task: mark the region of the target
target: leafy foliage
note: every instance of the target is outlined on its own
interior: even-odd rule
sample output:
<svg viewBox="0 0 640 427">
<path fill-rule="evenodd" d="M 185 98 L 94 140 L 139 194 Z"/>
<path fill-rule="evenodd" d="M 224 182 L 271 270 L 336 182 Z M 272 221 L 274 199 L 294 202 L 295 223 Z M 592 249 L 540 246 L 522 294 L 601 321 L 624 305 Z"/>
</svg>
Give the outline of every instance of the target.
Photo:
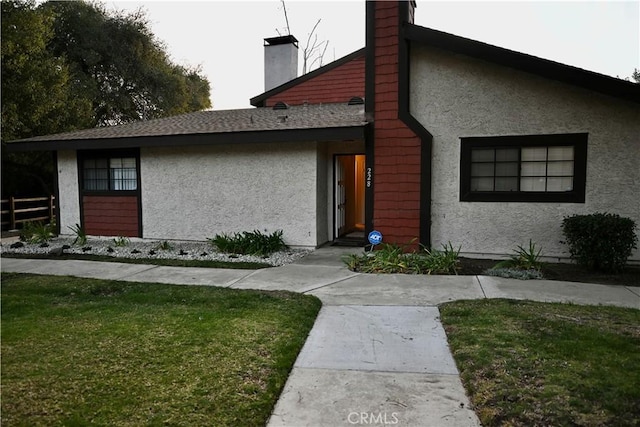
<svg viewBox="0 0 640 427">
<path fill-rule="evenodd" d="M 405 252 L 406 248 L 395 244 L 382 244 L 379 250 L 361 255 L 351 254 L 344 257 L 343 261 L 350 270 L 365 273 L 392 273 L 419 274 L 457 274 L 460 247 L 456 250 L 449 241 L 448 245 L 442 245 L 442 250 L 430 250 L 425 248 L 418 252 Z"/>
<path fill-rule="evenodd" d="M 2 0 L 1 70 L 2 74 L 2 144 L 13 140 L 80 129 L 162 117 L 205 109 L 211 106 L 209 83 L 198 68 L 188 68 L 172 63 L 164 47 L 153 35 L 143 12 L 128 14 L 121 12 L 108 12 L 100 3 L 50 1 L 38 5 L 32 0 Z M 50 153 L 2 153 L 3 194 L 50 194 L 53 189 L 53 164 Z"/>
<path fill-rule="evenodd" d="M 54 15 L 40 8 L 36 8 L 33 1 L 1 1 L 2 12 L 1 49 L 1 78 L 2 82 L 1 101 L 1 135 L 3 147 L 2 160 L 2 175 L 3 195 L 15 194 L 32 195 L 51 194 L 53 190 L 53 162 L 49 152 L 28 153 L 4 153 L 4 143 L 17 139 L 91 126 L 91 104 L 74 95 L 71 89 L 71 75 L 68 64 L 63 56 L 56 56 L 47 48 L 53 36 Z"/>
<path fill-rule="evenodd" d="M 542 252 L 540 248 L 536 247 L 535 243 L 529 240 L 528 248 L 519 245 L 515 251 L 515 254 L 511 255 L 509 259 L 499 262 L 492 269 L 505 269 L 507 270 L 536 271 L 540 273 L 544 263 L 540 260 Z M 500 277 L 513 277 L 504 275 Z M 489 274 L 492 275 L 501 275 L 499 274 Z"/>
<path fill-rule="evenodd" d="M 87 235 L 84 229 L 81 225 L 76 223 L 74 226 L 69 226 L 68 228 L 72 231 L 73 231 L 76 236 L 75 241 L 74 239 L 73 245 L 77 245 L 82 246 L 86 245 L 87 241 Z"/>
<path fill-rule="evenodd" d="M 572 258 L 580 264 L 592 269 L 610 272 L 618 272 L 623 269 L 633 249 L 637 248 L 638 238 L 635 233 L 636 224 L 633 220 L 608 213 L 596 213 L 587 215 L 575 215 L 563 218 L 562 229 Z"/>
<path fill-rule="evenodd" d="M 164 49 L 150 31 L 146 17 L 142 11 L 126 14 L 121 12 L 109 13 L 98 3 L 49 1 L 41 7 L 53 13 L 56 18 L 54 22 L 54 35 L 49 48 L 56 55 L 63 55 L 68 59 L 74 79 L 74 92 L 92 103 L 94 125 L 116 124 L 161 117 L 199 110 L 210 107 L 208 80 L 199 75 L 197 69 L 187 69 L 172 63 Z"/>
<path fill-rule="evenodd" d="M 233 233 L 233 235 L 223 234 L 218 234 L 213 238 L 208 239 L 210 243 L 222 252 L 236 254 L 245 254 L 252 255 L 267 256 L 275 252 L 286 249 L 287 245 L 284 243 L 282 230 L 278 230 L 270 234 L 261 233 L 258 229 L 251 232 Z"/>
<path fill-rule="evenodd" d="M 167 241 L 163 241 L 159 243 L 158 244 L 154 249 L 166 251 L 173 249 L 173 246 Z"/>
<path fill-rule="evenodd" d="M 30 221 L 24 223 L 20 235 L 20 240 L 30 243 L 38 243 L 40 244 L 45 243 L 52 239 L 55 235 L 55 223 L 53 222 L 46 224 L 40 221 Z"/>
<path fill-rule="evenodd" d="M 113 241 L 115 246 L 118 247 L 124 247 L 129 245 L 130 241 L 130 240 L 128 237 L 124 236 L 119 236 L 113 239 Z"/>
</svg>

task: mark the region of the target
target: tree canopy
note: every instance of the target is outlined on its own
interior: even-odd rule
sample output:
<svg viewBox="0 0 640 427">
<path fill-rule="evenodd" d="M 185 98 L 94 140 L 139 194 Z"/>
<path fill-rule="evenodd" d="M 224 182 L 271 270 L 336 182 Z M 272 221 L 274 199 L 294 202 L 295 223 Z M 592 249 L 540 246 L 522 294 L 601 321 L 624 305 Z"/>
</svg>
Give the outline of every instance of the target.
<svg viewBox="0 0 640 427">
<path fill-rule="evenodd" d="M 209 82 L 197 68 L 191 68 L 173 63 L 164 46 L 152 33 L 144 13 L 109 12 L 101 4 L 81 1 L 49 1 L 38 5 L 32 0 L 3 0 L 1 4 L 2 142 L 34 136 L 163 117 L 205 109 L 211 107 Z M 22 181 L 20 171 L 30 174 L 42 166 L 35 156 L 10 154 L 3 157 L 3 193 L 14 192 L 13 183 Z"/>
<path fill-rule="evenodd" d="M 92 103 L 94 125 L 100 126 L 156 118 L 205 109 L 211 106 L 209 95 L 209 81 L 198 74 L 199 69 L 189 69 L 171 62 L 162 44 L 157 41 L 151 32 L 144 13 L 139 11 L 131 14 L 109 13 L 100 5 L 78 1 L 49 1 L 40 7 L 54 16 L 53 35 L 49 47 L 54 56 L 67 58 L 74 81 L 74 92 Z"/>
</svg>

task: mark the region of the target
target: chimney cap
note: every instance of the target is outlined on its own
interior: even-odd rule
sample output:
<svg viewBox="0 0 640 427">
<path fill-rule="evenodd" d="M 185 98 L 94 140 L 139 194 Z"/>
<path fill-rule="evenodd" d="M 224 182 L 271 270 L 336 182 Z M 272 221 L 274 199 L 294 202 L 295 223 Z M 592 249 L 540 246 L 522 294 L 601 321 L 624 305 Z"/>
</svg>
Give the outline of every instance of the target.
<svg viewBox="0 0 640 427">
<path fill-rule="evenodd" d="M 273 37 L 264 39 L 264 45 L 266 46 L 286 44 L 294 44 L 297 48 L 298 46 L 298 40 L 292 35 L 287 35 L 285 36 Z"/>
</svg>

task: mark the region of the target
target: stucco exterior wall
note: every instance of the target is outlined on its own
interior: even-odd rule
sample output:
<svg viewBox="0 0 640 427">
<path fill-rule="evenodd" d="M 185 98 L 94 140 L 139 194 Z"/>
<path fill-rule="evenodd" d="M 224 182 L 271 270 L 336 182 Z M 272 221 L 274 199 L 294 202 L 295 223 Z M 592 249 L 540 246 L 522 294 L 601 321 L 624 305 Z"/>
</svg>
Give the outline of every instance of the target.
<svg viewBox="0 0 640 427">
<path fill-rule="evenodd" d="M 141 179 L 143 234 L 144 238 L 204 240 L 217 234 L 266 229 L 268 234 L 282 228 L 286 244 L 294 246 L 316 246 L 318 235 L 316 219 L 317 209 L 317 143 L 301 143 L 297 144 L 277 144 L 149 148 L 141 148 Z"/>
<path fill-rule="evenodd" d="M 57 174 L 59 193 L 59 205 L 60 217 L 58 220 L 60 227 L 60 233 L 64 235 L 72 234 L 72 231 L 67 227 L 72 227 L 76 224 L 80 224 L 80 213 L 78 179 L 78 170 L 76 152 L 71 150 L 66 151 L 59 151 L 57 155 L 57 164 L 58 174 Z"/>
<path fill-rule="evenodd" d="M 316 220 L 317 228 L 316 239 L 317 245 L 321 245 L 329 240 L 329 235 L 328 204 L 326 196 L 330 188 L 327 184 L 327 170 L 328 156 L 326 144 L 318 144 L 317 151 L 316 167 L 317 173 L 316 198 Z"/>
<path fill-rule="evenodd" d="M 567 246 L 562 244 L 561 221 L 566 215 L 608 212 L 631 218 L 640 225 L 640 105 L 607 96 L 505 67 L 423 46 L 412 46 L 410 94 L 410 111 L 433 135 L 432 216 L 432 243 L 436 247 L 449 241 L 467 254 L 503 255 L 511 253 L 517 245 L 527 244 L 530 238 L 541 246 L 545 255 L 555 258 L 569 257 Z M 585 204 L 559 203 L 485 203 L 460 201 L 460 137 L 570 133 L 588 132 L 586 199 Z M 640 252 L 636 250 L 632 257 L 634 261 L 640 260 Z"/>
</svg>

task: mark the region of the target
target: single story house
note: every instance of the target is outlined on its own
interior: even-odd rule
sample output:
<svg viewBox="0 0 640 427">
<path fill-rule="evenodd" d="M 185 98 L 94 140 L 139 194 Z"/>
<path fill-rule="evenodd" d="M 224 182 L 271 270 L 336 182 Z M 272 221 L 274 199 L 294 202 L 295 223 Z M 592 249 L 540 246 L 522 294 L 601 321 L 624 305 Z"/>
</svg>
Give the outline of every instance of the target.
<svg viewBox="0 0 640 427">
<path fill-rule="evenodd" d="M 601 211 L 616 213 L 640 223 L 640 85 L 412 24 L 415 1 L 370 2 L 366 4 L 366 47 L 297 79 L 280 65 L 298 43 L 292 36 L 265 39 L 266 74 L 274 51 L 286 52 L 274 60 L 286 77 L 271 79 L 264 93 L 249 101 L 257 108 L 223 111 L 206 111 L 157 120 L 26 139 L 9 144 L 12 150 L 50 150 L 56 152 L 60 229 L 80 222 L 89 234 L 138 236 L 148 238 L 201 240 L 219 233 L 257 229 L 282 230 L 289 245 L 315 247 L 357 231 L 380 230 L 386 242 L 407 243 L 414 241 L 433 248 L 450 242 L 468 256 L 502 256 L 532 239 L 548 257 L 563 259 L 569 255 L 559 227 L 564 216 Z M 640 251 L 635 251 L 631 259 L 640 263 Z"/>
</svg>

